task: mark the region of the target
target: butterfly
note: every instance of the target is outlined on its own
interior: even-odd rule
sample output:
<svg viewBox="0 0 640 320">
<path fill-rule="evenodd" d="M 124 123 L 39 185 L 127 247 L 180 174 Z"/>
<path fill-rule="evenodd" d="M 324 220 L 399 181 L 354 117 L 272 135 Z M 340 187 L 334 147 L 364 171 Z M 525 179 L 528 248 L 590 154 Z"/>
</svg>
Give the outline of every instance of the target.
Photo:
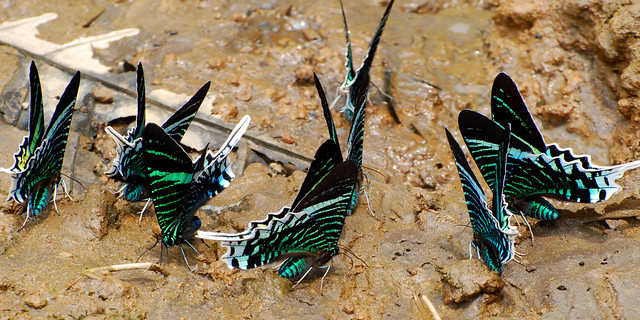
<svg viewBox="0 0 640 320">
<path fill-rule="evenodd" d="M 347 42 L 345 67 L 347 71 L 344 81 L 339 90 L 347 93 L 345 105 L 341 112 L 346 112 L 349 119 L 353 119 L 358 97 L 357 93 L 361 91 L 360 87 L 369 85 L 369 72 L 373 62 L 377 48 L 381 38 L 387 20 L 394 2 L 394 0 L 390 1 L 377 28 L 375 33 L 371 40 L 365 57 L 362 62 L 361 66 L 358 70 L 354 70 L 352 52 L 348 27 L 342 1 L 340 0 L 341 9 L 342 13 L 345 32 L 346 44 Z M 338 94 L 332 105 L 336 103 L 340 97 Z"/>
<path fill-rule="evenodd" d="M 509 220 L 512 215 L 507 209 L 503 195 L 507 167 L 510 130 L 498 127 L 490 133 L 493 135 L 487 137 L 493 143 L 497 144 L 499 148 L 492 148 L 483 154 L 493 163 L 493 175 L 494 181 L 499 181 L 492 186 L 493 197 L 490 209 L 488 205 L 486 195 L 470 167 L 461 148 L 449 130 L 445 128 L 447 137 L 460 178 L 474 234 L 472 243 L 479 257 L 481 256 L 486 265 L 493 271 L 502 272 L 504 264 L 514 258 L 514 240 L 518 233 L 517 229 L 511 226 Z"/>
<path fill-rule="evenodd" d="M 157 218 L 161 231 L 161 240 L 165 247 L 187 243 L 201 225 L 200 219 L 194 215 L 196 210 L 204 200 L 214 196 L 226 188 L 235 177 L 228 163 L 227 157 L 246 131 L 250 122 L 250 116 L 245 116 L 234 129 L 226 141 L 215 154 L 209 151 L 208 146 L 203 150 L 203 154 L 194 162 L 179 144 L 162 128 L 156 124 L 150 123 L 145 126 L 142 133 L 142 160 L 145 165 L 144 170 Z"/>
<path fill-rule="evenodd" d="M 289 279 L 303 279 L 308 272 L 325 264 L 339 253 L 338 242 L 346 217 L 352 213 L 357 205 L 361 171 L 366 96 L 367 86 L 360 87 L 358 102 L 349 136 L 347 159 L 343 159 L 333 121 L 323 88 L 315 74 L 314 78 L 329 131 L 329 138 L 318 149 L 295 199 L 291 205 L 283 207 L 280 211 L 268 214 L 264 220 L 250 222 L 247 231 L 234 234 L 198 231 L 196 237 L 220 241 L 227 251 L 222 258 L 232 269 L 250 269 L 279 260 L 283 260 L 278 269 L 279 276 Z"/>
<path fill-rule="evenodd" d="M 138 107 L 135 126 L 123 136 L 110 126 L 106 127 L 105 131 L 113 138 L 117 145 L 117 154 L 112 163 L 110 171 L 104 173 L 109 177 L 126 183 L 121 190 L 121 194 L 126 201 L 139 201 L 149 197 L 149 192 L 147 188 L 147 179 L 142 158 L 142 134 L 145 127 L 145 90 L 144 71 L 140 62 L 137 71 L 137 103 Z M 187 103 L 173 114 L 162 126 L 172 139 L 180 142 L 185 133 L 196 114 L 210 87 L 210 82 L 207 82 Z M 141 218 L 146 208 L 141 211 Z"/>
<path fill-rule="evenodd" d="M 523 100 L 515 84 L 507 74 L 499 73 L 494 82 L 491 102 L 493 122 L 482 115 L 468 111 L 460 115 L 459 121 L 463 136 L 484 177 L 491 177 L 492 166 L 481 155 L 482 134 L 465 134 L 465 128 L 475 128 L 492 126 L 494 122 L 503 128 L 510 124 L 512 129 L 512 142 L 510 147 L 505 194 L 510 205 L 519 212 L 541 220 L 556 220 L 559 216 L 557 210 L 541 196 L 550 196 L 562 200 L 586 203 L 593 203 L 607 200 L 621 188 L 614 181 L 622 176 L 626 171 L 640 167 L 640 161 L 614 166 L 599 166 L 592 164 L 589 155 L 574 155 L 572 149 L 564 149 L 555 144 L 546 144 Z M 490 186 L 495 182 L 490 178 L 486 181 Z"/>
<path fill-rule="evenodd" d="M 29 134 L 25 136 L 18 152 L 14 154 L 15 162 L 11 169 L 1 170 L 11 174 L 12 184 L 8 198 L 20 203 L 28 200 L 27 209 L 27 217 L 19 231 L 23 228 L 31 215 L 37 216 L 53 198 L 56 211 L 57 207 L 55 201 L 57 194 L 57 185 L 62 184 L 66 191 L 66 186 L 60 175 L 65 152 L 72 118 L 80 82 L 80 71 L 74 75 L 61 97 L 48 126 L 45 131 L 42 91 L 37 66 L 32 61 L 29 74 L 31 95 L 29 126 Z"/>
</svg>

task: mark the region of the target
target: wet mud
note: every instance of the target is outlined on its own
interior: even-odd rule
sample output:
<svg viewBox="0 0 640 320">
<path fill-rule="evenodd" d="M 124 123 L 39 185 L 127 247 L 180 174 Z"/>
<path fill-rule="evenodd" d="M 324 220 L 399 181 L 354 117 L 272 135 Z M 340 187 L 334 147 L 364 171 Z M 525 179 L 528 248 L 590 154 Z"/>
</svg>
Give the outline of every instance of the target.
<svg viewBox="0 0 640 320">
<path fill-rule="evenodd" d="M 432 317 L 419 295 L 428 296 L 443 319 L 514 318 L 576 319 L 635 318 L 639 312 L 640 225 L 638 221 L 640 172 L 633 170 L 617 181 L 623 188 L 606 203 L 584 205 L 553 201 L 562 217 L 553 222 L 530 221 L 535 241 L 531 242 L 529 229 L 521 221 L 516 250 L 524 256 L 507 264 L 501 277 L 489 271 L 480 260 L 468 258 L 472 232 L 457 173 L 442 128 L 447 126 L 457 138 L 457 113 L 466 107 L 488 115 L 491 81 L 500 70 L 508 73 L 517 83 L 546 140 L 591 156 L 597 165 L 616 164 L 639 159 L 640 99 L 639 5 L 625 1 L 458 1 L 396 1 L 372 68 L 372 81 L 392 97 L 391 101 L 372 86 L 370 90 L 364 142 L 364 162 L 367 186 L 354 215 L 347 217 L 340 241 L 342 254 L 333 258 L 324 281 L 325 268 L 311 274 L 298 285 L 277 276 L 273 266 L 245 271 L 232 271 L 219 259 L 226 251 L 213 242 L 192 241 L 196 250 L 183 248 L 193 270 L 188 270 L 179 247 L 171 247 L 160 269 L 107 272 L 92 269 L 117 264 L 158 261 L 161 246 L 152 247 L 159 231 L 153 209 L 146 211 L 139 226 L 138 217 L 144 203 L 128 203 L 114 195 L 120 186 L 104 176 L 116 146 L 103 131 L 106 121 L 124 131 L 136 110 L 131 99 L 129 114 L 112 113 L 112 118 L 97 122 L 90 116 L 119 103 L 120 91 L 101 85 L 99 79 L 81 88 L 75 121 L 62 172 L 73 177 L 71 199 L 58 194 L 58 214 L 52 204 L 18 233 L 25 216 L 20 205 L 5 203 L 0 209 L 0 318 L 271 319 L 411 319 Z M 165 90 L 178 95 L 171 107 L 178 107 L 206 81 L 213 83 L 199 117 L 213 117 L 232 126 L 246 113 L 252 116 L 249 134 L 310 158 L 328 136 L 311 74 L 318 73 L 331 100 L 344 75 L 344 35 L 338 2 L 298 1 L 141 1 L 67 3 L 53 0 L 37 6 L 26 2 L 6 2 L 0 13 L 0 21 L 7 22 L 55 12 L 59 18 L 38 26 L 39 38 L 58 44 L 125 28 L 139 28 L 139 33 L 93 49 L 93 56 L 110 69 L 109 77 L 132 86 L 136 79 L 129 66 L 144 63 L 148 92 Z M 226 190 L 197 210 L 204 230 L 234 232 L 291 202 L 305 176 L 304 166 L 277 162 L 247 141 L 233 156 L 238 177 Z M 9 167 L 25 132 L 25 117 L 13 117 L 28 106 L 28 83 L 16 86 L 17 73 L 34 58 L 44 71 L 57 67 L 8 45 L 0 45 L 0 82 L 2 106 L 0 167 Z M 385 1 L 345 1 L 357 66 L 384 10 Z M 334 113 L 339 136 L 344 142 L 350 126 L 346 118 Z M 48 89 L 47 71 L 41 75 L 46 104 L 55 104 L 57 92 Z M 0 174 L 0 197 L 7 197 L 11 184 L 7 174 Z M 205 142 L 222 140 L 218 137 L 197 137 Z"/>
</svg>

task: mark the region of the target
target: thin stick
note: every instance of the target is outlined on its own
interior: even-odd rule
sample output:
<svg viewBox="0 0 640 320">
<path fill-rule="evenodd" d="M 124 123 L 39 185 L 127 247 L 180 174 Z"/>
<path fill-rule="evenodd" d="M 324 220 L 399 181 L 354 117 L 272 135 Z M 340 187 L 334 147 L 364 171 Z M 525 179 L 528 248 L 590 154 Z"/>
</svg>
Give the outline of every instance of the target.
<svg viewBox="0 0 640 320">
<path fill-rule="evenodd" d="M 431 302 L 426 295 L 420 295 L 420 296 L 431 312 L 435 320 L 441 320 L 441 319 L 437 311 Z"/>
<path fill-rule="evenodd" d="M 93 268 L 85 270 L 82 274 L 85 275 L 104 271 L 111 272 L 131 270 L 138 270 L 143 269 L 152 271 L 160 273 L 165 276 L 169 276 L 169 272 L 164 268 L 157 264 L 153 263 L 147 263 L 135 263 L 127 264 L 115 265 L 100 267 Z"/>
</svg>

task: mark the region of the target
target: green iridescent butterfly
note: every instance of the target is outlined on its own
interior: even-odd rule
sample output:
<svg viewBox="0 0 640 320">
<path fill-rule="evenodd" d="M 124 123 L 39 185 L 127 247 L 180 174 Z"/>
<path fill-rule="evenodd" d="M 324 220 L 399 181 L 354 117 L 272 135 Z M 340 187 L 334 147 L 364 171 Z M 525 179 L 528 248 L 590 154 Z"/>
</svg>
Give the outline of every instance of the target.
<svg viewBox="0 0 640 320">
<path fill-rule="evenodd" d="M 198 231 L 197 237 L 212 240 L 218 240 L 228 250 L 222 258 L 232 269 L 250 269 L 280 260 L 278 275 L 288 279 L 301 279 L 314 268 L 319 268 L 340 252 L 337 244 L 343 228 L 345 218 L 353 212 L 357 204 L 361 173 L 362 151 L 367 86 L 361 87 L 354 119 L 349 136 L 347 159 L 343 161 L 338 139 L 324 91 L 317 77 L 314 75 L 329 132 L 330 139 L 326 140 L 317 151 L 297 196 L 291 205 L 283 207 L 279 212 L 269 213 L 264 220 L 251 222 L 245 232 L 230 234 Z"/>
<path fill-rule="evenodd" d="M 493 173 L 494 181 L 500 181 L 492 187 L 493 197 L 490 209 L 488 205 L 486 195 L 471 169 L 460 146 L 450 132 L 445 128 L 446 133 L 460 178 L 474 234 L 473 240 L 470 245 L 474 246 L 478 255 L 492 271 L 502 272 L 504 264 L 514 258 L 514 240 L 518 233 L 517 229 L 511 226 L 509 220 L 512 214 L 507 210 L 503 194 L 508 157 L 507 152 L 509 145 L 509 131 L 498 127 L 487 138 L 499 146 L 483 155 L 491 160 L 494 168 Z"/>
<path fill-rule="evenodd" d="M 23 228 L 31 215 L 37 216 L 43 210 L 53 197 L 55 207 L 57 212 L 57 206 L 55 202 L 57 194 L 57 186 L 61 183 L 66 193 L 66 186 L 60 175 L 65 152 L 72 118 L 80 82 L 80 72 L 76 73 L 66 88 L 57 105 L 48 127 L 45 130 L 43 101 L 40 81 L 36 65 L 32 61 L 30 69 L 30 83 L 31 93 L 29 127 L 29 135 L 25 137 L 17 152 L 14 156 L 15 160 L 12 169 L 1 169 L 3 171 L 11 174 L 12 184 L 8 198 L 22 203 L 28 200 L 27 209 L 27 217 L 19 230 Z"/>
<path fill-rule="evenodd" d="M 112 163 L 110 171 L 104 174 L 114 179 L 125 183 L 120 192 L 122 197 L 128 201 L 139 201 L 150 196 L 147 186 L 148 182 L 144 172 L 145 165 L 142 161 L 142 133 L 145 127 L 145 108 L 146 110 L 144 71 L 140 62 L 137 71 L 137 106 L 136 125 L 123 136 L 110 126 L 106 127 L 105 131 L 113 138 L 117 145 L 117 154 Z M 172 115 L 162 126 L 172 139 L 180 142 L 200 107 L 210 87 L 210 82 L 207 82 L 189 101 Z M 148 205 L 149 201 L 141 213 L 141 217 Z"/>
<path fill-rule="evenodd" d="M 507 173 L 507 184 L 505 188 L 505 195 L 510 206 L 519 212 L 541 220 L 556 220 L 559 216 L 557 210 L 542 196 L 548 196 L 562 200 L 585 203 L 593 203 L 607 200 L 621 188 L 614 181 L 622 176 L 626 171 L 640 167 L 640 161 L 614 166 L 599 166 L 592 164 L 589 155 L 575 155 L 571 149 L 564 149 L 555 144 L 546 144 L 523 100 L 515 84 L 507 74 L 499 73 L 494 82 L 491 103 L 493 121 L 477 113 L 466 112 L 460 116 L 460 128 L 471 153 L 490 186 L 495 182 L 491 179 L 492 165 L 482 154 L 484 149 L 497 147 L 485 145 L 482 129 L 496 124 L 504 128 L 510 124 L 512 129 L 512 141 L 509 153 L 509 163 Z M 468 127 L 469 133 L 464 132 Z"/>
<path fill-rule="evenodd" d="M 234 129 L 228 138 L 215 154 L 209 151 L 207 145 L 202 154 L 194 163 L 184 150 L 164 129 L 153 123 L 147 124 L 142 134 L 142 160 L 145 165 L 144 172 L 147 179 L 157 218 L 162 233 L 160 238 L 164 248 L 179 244 L 186 243 L 190 245 L 188 241 L 200 227 L 200 219 L 194 215 L 196 210 L 205 200 L 214 196 L 226 188 L 235 177 L 228 162 L 227 157 L 246 131 L 250 122 L 250 116 L 245 116 Z"/>
<path fill-rule="evenodd" d="M 340 2 L 344 25 L 346 42 L 347 42 L 345 67 L 347 70 L 345 80 L 339 89 L 343 92 L 347 92 L 345 105 L 341 111 L 346 113 L 349 119 L 353 119 L 357 104 L 358 94 L 362 90 L 361 86 L 369 86 L 369 74 L 376 52 L 379 43 L 392 7 L 395 0 L 390 1 L 377 28 L 375 33 L 371 40 L 365 57 L 360 68 L 356 71 L 354 69 L 351 45 L 348 27 L 342 1 Z M 332 107 L 339 100 L 340 96 L 338 94 L 332 104 Z"/>
</svg>

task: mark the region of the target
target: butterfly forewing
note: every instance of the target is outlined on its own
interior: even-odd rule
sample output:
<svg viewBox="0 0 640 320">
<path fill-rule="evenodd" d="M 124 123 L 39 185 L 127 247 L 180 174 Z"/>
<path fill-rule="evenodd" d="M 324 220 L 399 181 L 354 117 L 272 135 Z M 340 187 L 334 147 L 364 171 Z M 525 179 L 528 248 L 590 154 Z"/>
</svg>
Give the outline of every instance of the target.
<svg viewBox="0 0 640 320">
<path fill-rule="evenodd" d="M 314 78 L 315 84 L 321 103 L 321 104 L 328 129 L 330 139 L 338 146 L 338 150 L 340 150 L 340 146 L 333 119 L 324 90 L 320 81 L 314 72 Z M 342 161 L 342 156 L 340 153 L 340 161 Z"/>
<path fill-rule="evenodd" d="M 59 175 L 64 157 L 72 118 L 79 86 L 80 78 L 79 72 L 74 76 L 62 95 L 51 120 L 44 134 L 42 145 L 35 151 L 35 155 L 28 164 L 26 171 L 23 177 L 26 181 L 25 186 L 29 189 L 43 180 L 48 179 L 55 175 Z"/>
<path fill-rule="evenodd" d="M 169 238 L 173 241 L 167 243 L 165 240 L 165 245 L 169 246 L 179 239 L 175 239 L 182 231 L 186 222 L 191 219 L 187 216 L 193 212 L 185 212 L 184 204 L 189 192 L 193 176 L 193 165 L 188 155 L 162 128 L 152 123 L 148 123 L 143 132 L 143 154 L 153 201 L 159 225 L 165 239 Z"/>
<path fill-rule="evenodd" d="M 25 137 L 23 143 L 20 145 L 18 153 L 14 154 L 15 162 L 12 171 L 16 172 L 25 170 L 28 162 L 32 158 L 35 153 L 35 151 L 41 144 L 45 127 L 44 119 L 43 104 L 41 85 L 37 68 L 34 61 L 32 61 L 30 69 L 30 94 L 31 98 L 30 103 L 29 132 L 28 136 Z"/>
<path fill-rule="evenodd" d="M 492 87 L 491 106 L 492 119 L 502 127 L 506 128 L 507 124 L 511 124 L 512 130 L 512 134 L 527 144 L 537 152 L 545 152 L 546 145 L 540 132 L 525 104 L 521 95 L 516 85 L 510 77 L 504 73 L 500 73 L 495 79 Z"/>
<path fill-rule="evenodd" d="M 176 141 L 180 142 L 191 123 L 191 122 L 196 115 L 210 87 L 210 82 L 208 82 L 200 88 L 192 98 L 169 118 L 162 126 L 169 135 Z"/>
</svg>

